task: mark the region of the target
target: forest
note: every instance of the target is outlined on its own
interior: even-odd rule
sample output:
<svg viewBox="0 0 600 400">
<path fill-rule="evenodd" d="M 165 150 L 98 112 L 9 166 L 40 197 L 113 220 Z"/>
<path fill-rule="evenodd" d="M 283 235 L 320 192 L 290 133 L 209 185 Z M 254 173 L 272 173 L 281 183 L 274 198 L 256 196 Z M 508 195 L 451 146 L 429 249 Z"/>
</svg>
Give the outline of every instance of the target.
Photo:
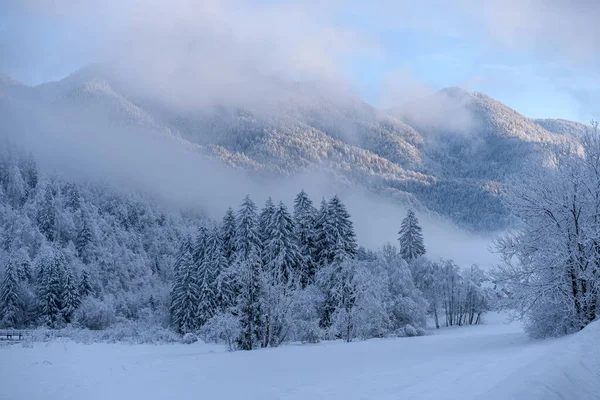
<svg viewBox="0 0 600 400">
<path fill-rule="evenodd" d="M 104 338 L 131 336 L 144 341 L 142 332 L 153 331 L 166 340 L 191 340 L 195 337 L 228 345 L 230 349 L 255 349 L 294 341 L 309 342 L 332 339 L 350 340 L 392 336 L 423 335 L 429 316 L 437 326 L 481 323 L 483 314 L 496 299 L 486 274 L 476 266 L 463 270 L 450 260 L 431 261 L 426 258 L 422 232 L 413 210 L 399 224 L 398 246 L 388 243 L 373 251 L 358 245 L 350 213 L 337 195 L 316 205 L 303 190 L 294 198 L 291 212 L 283 202 L 268 201 L 260 211 L 248 195 L 235 212 L 231 207 L 221 221 L 214 221 L 197 211 L 172 211 L 147 196 L 97 183 L 69 181 L 41 172 L 32 156 L 5 141 L 0 152 L 0 320 L 3 328 L 43 328 L 54 332 L 105 331 Z"/>
</svg>

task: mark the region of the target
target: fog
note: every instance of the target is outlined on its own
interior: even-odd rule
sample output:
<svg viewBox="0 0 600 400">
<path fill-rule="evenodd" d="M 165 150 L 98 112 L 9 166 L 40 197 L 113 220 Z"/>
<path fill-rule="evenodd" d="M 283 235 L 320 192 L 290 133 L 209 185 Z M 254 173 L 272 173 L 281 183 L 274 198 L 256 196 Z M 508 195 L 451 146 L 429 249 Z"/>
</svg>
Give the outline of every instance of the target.
<svg viewBox="0 0 600 400">
<path fill-rule="evenodd" d="M 355 98 L 356 89 L 346 67 L 347 61 L 382 57 L 382 46 L 367 32 L 339 19 L 344 3 L 333 1 L 283 2 L 231 0 L 207 0 L 196 2 L 188 0 L 158 1 L 61 2 L 38 0 L 21 2 L 9 1 L 7 7 L 29 13 L 46 15 L 76 27 L 82 39 L 74 37 L 68 46 L 89 48 L 96 60 L 112 69 L 129 91 L 139 97 L 159 99 L 175 109 L 193 112 L 214 104 L 250 108 L 256 111 L 272 111 L 289 101 L 310 104 L 314 92 L 290 95 L 289 86 L 299 82 L 312 85 L 323 99 Z M 218 219 L 229 205 L 236 207 L 247 192 L 261 205 L 269 195 L 290 203 L 295 193 L 304 188 L 317 204 L 321 197 L 340 193 L 353 216 L 361 243 L 372 248 L 395 239 L 406 208 L 332 181 L 327 172 L 315 172 L 260 182 L 243 171 L 232 169 L 210 159 L 198 148 L 159 129 L 149 129 L 146 125 L 127 127 L 111 125 L 104 115 L 61 106 L 56 108 L 27 95 L 13 98 L 13 92 L 0 93 L 6 101 L 2 133 L 31 150 L 46 169 L 76 179 L 100 180 L 151 193 L 174 207 L 198 207 Z M 598 29 L 593 20 L 598 11 L 596 2 L 580 2 L 578 7 L 567 7 L 565 0 L 542 5 L 538 0 L 519 2 L 488 2 L 481 6 L 469 0 L 462 0 L 471 10 L 470 15 L 439 4 L 449 17 L 431 16 L 409 2 L 377 2 L 359 7 L 376 16 L 383 27 L 396 23 L 417 24 L 424 31 L 431 31 L 433 25 L 450 33 L 481 36 L 487 42 L 534 52 L 543 52 L 547 44 L 555 45 L 559 52 L 572 63 L 596 57 Z M 467 103 L 447 94 L 436 94 L 436 89 L 404 71 L 384 79 L 383 104 L 417 125 L 434 131 L 443 125 L 450 131 L 469 134 L 475 125 Z M 430 213 L 420 215 L 430 257 L 454 259 L 462 265 L 477 263 L 488 266 L 496 262 L 496 257 L 488 252 L 491 238 L 471 236 Z M 7 61 L 19 48 L 0 40 L 0 58 Z M 34 61 L 23 55 L 18 59 L 25 63 Z"/>
</svg>

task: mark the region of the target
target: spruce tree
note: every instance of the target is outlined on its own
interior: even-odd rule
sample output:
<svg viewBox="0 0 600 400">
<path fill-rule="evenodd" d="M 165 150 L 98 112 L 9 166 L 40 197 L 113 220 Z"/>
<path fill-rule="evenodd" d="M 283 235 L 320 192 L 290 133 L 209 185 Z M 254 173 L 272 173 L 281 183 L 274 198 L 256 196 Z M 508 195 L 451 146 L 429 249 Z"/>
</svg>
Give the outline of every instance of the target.
<svg viewBox="0 0 600 400">
<path fill-rule="evenodd" d="M 213 316 L 218 312 L 218 300 L 217 279 L 220 269 L 225 262 L 222 252 L 222 244 L 218 235 L 218 230 L 215 229 L 207 233 L 205 241 L 205 247 L 202 261 L 200 263 L 198 271 L 199 300 L 198 305 L 198 322 L 199 326 L 203 325 Z"/>
<path fill-rule="evenodd" d="M 242 331 L 238 341 L 239 347 L 244 350 L 250 350 L 259 346 L 262 338 L 261 291 L 262 270 L 261 265 L 261 247 L 257 229 L 257 221 L 256 206 L 249 196 L 246 196 L 237 215 L 237 229 L 235 239 L 236 252 L 234 265 L 237 290 L 236 313 L 239 318 Z"/>
<path fill-rule="evenodd" d="M 426 250 L 423 242 L 423 238 L 417 217 L 415 215 L 412 209 L 409 209 L 406 217 L 403 219 L 399 233 L 400 254 L 405 261 L 410 262 L 425 254 Z"/>
<path fill-rule="evenodd" d="M 337 257 L 350 258 L 354 258 L 357 252 L 357 247 L 356 236 L 351 218 L 345 206 L 337 195 L 330 200 L 328 204 L 330 223 L 332 227 L 332 234 L 336 236 L 334 241 L 336 248 L 336 252 L 343 252 L 344 254 Z"/>
<path fill-rule="evenodd" d="M 299 251 L 302 257 L 302 278 L 301 282 L 303 287 L 313 282 L 317 269 L 317 263 L 316 258 L 317 254 L 316 233 L 315 229 L 316 223 L 317 211 L 313 205 L 312 201 L 303 190 L 296 196 L 294 203 L 294 216 L 295 234 L 298 245 Z"/>
<path fill-rule="evenodd" d="M 281 202 L 274 209 L 270 222 L 266 229 L 267 234 L 266 239 L 263 243 L 263 259 L 265 270 L 277 281 L 286 284 L 300 281 L 301 275 L 300 268 L 302 264 L 302 258 L 297 246 L 294 231 L 294 225 L 293 220 L 284 204 Z"/>
<path fill-rule="evenodd" d="M 48 184 L 45 189 L 44 196 L 37 217 L 37 221 L 39 230 L 46 238 L 50 242 L 54 241 L 56 232 L 55 230 L 56 212 L 54 201 L 54 197 L 52 192 L 52 188 L 50 184 Z"/>
<path fill-rule="evenodd" d="M 14 262 L 17 269 L 17 275 L 20 281 L 29 284 L 31 284 L 33 280 L 33 276 L 31 268 L 31 262 L 28 254 L 26 248 L 20 248 L 16 253 L 14 257 Z"/>
<path fill-rule="evenodd" d="M 75 244 L 78 255 L 86 265 L 90 260 L 90 254 L 89 247 L 93 240 L 93 236 L 87 214 L 83 209 L 81 215 L 81 227 L 78 231 Z"/>
<path fill-rule="evenodd" d="M 10 171 L 8 178 L 8 183 L 6 193 L 7 196 L 11 205 L 16 208 L 22 206 L 26 199 L 26 185 L 23 179 L 20 171 L 17 165 L 13 165 Z"/>
<path fill-rule="evenodd" d="M 52 251 L 43 256 L 38 276 L 39 277 L 38 294 L 39 313 L 43 324 L 53 329 L 63 322 L 61 310 L 63 302 L 63 288 L 61 280 L 62 274 L 61 268 L 63 268 L 63 258 L 58 254 Z"/>
<path fill-rule="evenodd" d="M 79 285 L 79 298 L 82 299 L 92 294 L 93 292 L 91 285 L 89 273 L 85 268 L 82 273 Z"/>
<path fill-rule="evenodd" d="M 66 268 L 65 275 L 63 287 L 63 297 L 61 313 L 66 323 L 72 322 L 73 315 L 81 303 L 78 290 L 76 285 L 75 280 L 70 268 Z"/>
<path fill-rule="evenodd" d="M 197 270 L 199 268 L 202 261 L 203 260 L 206 247 L 206 243 L 208 238 L 208 230 L 205 226 L 201 226 L 198 231 L 194 245 L 193 250 L 193 260 L 196 265 Z"/>
<path fill-rule="evenodd" d="M 9 259 L 5 271 L 1 286 L 0 287 L 0 322 L 2 326 L 14 328 L 17 327 L 22 316 L 22 303 L 19 295 L 20 291 L 19 278 L 13 261 Z"/>
<path fill-rule="evenodd" d="M 207 245 L 207 251 L 205 255 L 206 262 L 210 264 L 215 271 L 216 279 L 215 285 L 216 295 L 216 305 L 217 311 L 224 311 L 232 305 L 234 292 L 233 289 L 233 281 L 229 274 L 229 268 L 228 261 L 225 255 L 223 242 L 221 236 L 221 230 L 215 225 L 210 232 L 209 239 Z"/>
<path fill-rule="evenodd" d="M 233 209 L 229 207 L 223 219 L 221 229 L 221 238 L 223 245 L 223 254 L 227 261 L 230 266 L 233 261 L 233 257 L 235 253 L 235 248 L 234 241 L 235 243 L 236 225 L 236 218 Z"/>
<path fill-rule="evenodd" d="M 318 267 L 321 268 L 329 264 L 333 259 L 333 255 L 330 253 L 335 243 L 331 234 L 332 230 L 329 221 L 329 209 L 326 200 L 323 198 L 321 202 L 319 210 L 318 210 L 315 222 L 315 261 Z"/>
<path fill-rule="evenodd" d="M 183 252 L 178 259 L 178 264 L 174 281 L 171 292 L 171 305 L 170 309 L 173 323 L 181 334 L 195 331 L 198 327 L 198 306 L 200 289 L 197 282 L 196 267 L 190 249 L 185 248 Z"/>
<path fill-rule="evenodd" d="M 34 192 L 39 180 L 37 166 L 34 157 L 30 152 L 26 158 L 23 163 L 21 167 L 22 175 L 26 185 L 27 196 L 30 197 L 33 192 Z"/>
<path fill-rule="evenodd" d="M 258 220 L 258 234 L 260 239 L 263 244 L 267 239 L 270 233 L 269 231 L 272 217 L 276 209 L 275 205 L 270 197 L 269 197 L 265 204 L 265 205 L 260 214 Z"/>
</svg>

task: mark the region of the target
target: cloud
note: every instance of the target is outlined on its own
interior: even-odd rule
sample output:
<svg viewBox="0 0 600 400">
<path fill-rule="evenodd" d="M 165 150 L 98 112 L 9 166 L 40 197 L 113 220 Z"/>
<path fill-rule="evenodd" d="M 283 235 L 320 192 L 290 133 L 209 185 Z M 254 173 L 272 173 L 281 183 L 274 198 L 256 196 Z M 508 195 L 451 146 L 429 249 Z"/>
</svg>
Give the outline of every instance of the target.
<svg viewBox="0 0 600 400">
<path fill-rule="evenodd" d="M 373 53 L 377 47 L 365 37 L 341 22 L 336 22 L 335 14 L 340 4 L 330 1 L 287 1 L 281 2 L 246 0 L 176 0 L 168 1 L 156 0 L 134 1 L 108 0 L 104 2 L 90 1 L 26 0 L 22 2 L 13 1 L 13 12 L 42 16 L 62 26 L 75 26 L 86 42 L 70 43 L 71 49 L 93 47 L 94 61 L 109 65 L 117 70 L 131 85 L 181 106 L 201 106 L 207 103 L 241 103 L 245 105 L 272 101 L 281 90 L 280 81 L 309 81 L 336 87 L 349 86 L 349 78 L 345 75 L 343 65 L 350 58 Z M 89 40 L 90 35 L 98 40 Z"/>
<path fill-rule="evenodd" d="M 389 108 L 391 113 L 425 133 L 446 133 L 466 135 L 472 134 L 477 127 L 477 121 L 470 107 L 471 99 L 469 93 L 458 88 L 453 88 L 449 90 L 439 91 L 419 80 L 407 71 L 399 71 L 388 75 L 382 85 L 382 100 L 384 107 Z"/>
</svg>

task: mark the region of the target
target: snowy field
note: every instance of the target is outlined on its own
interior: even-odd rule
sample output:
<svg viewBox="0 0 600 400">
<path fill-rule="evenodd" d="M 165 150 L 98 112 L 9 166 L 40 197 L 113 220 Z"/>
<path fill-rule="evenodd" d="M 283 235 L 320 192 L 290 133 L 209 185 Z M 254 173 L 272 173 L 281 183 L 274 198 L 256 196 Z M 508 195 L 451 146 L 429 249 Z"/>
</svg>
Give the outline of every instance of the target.
<svg viewBox="0 0 600 400">
<path fill-rule="evenodd" d="M 315 345 L 290 345 L 281 348 L 229 353 L 219 346 L 202 344 L 172 345 L 79 344 L 70 342 L 35 343 L 31 348 L 20 344 L 0 347 L 0 398 L 13 400 L 178 399 L 364 399 L 577 399 L 600 399 L 600 323 L 596 322 L 578 334 L 555 340 L 529 341 L 518 323 L 505 324 L 505 316 L 491 314 L 485 325 L 443 329 L 430 336 L 410 338 L 380 339 L 352 343 L 328 342 Z"/>
</svg>

